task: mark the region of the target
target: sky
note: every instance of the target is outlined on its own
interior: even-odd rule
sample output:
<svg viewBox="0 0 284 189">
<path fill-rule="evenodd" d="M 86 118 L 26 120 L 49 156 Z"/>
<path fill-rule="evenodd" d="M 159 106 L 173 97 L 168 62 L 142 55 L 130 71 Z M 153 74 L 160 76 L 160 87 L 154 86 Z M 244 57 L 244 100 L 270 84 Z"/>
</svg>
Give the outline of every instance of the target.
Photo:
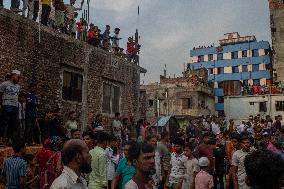
<svg viewBox="0 0 284 189">
<path fill-rule="evenodd" d="M 271 43 L 271 38 L 269 24 L 269 15 L 268 0 L 90 0 L 90 21 L 99 27 L 103 32 L 107 23 L 112 26 L 111 30 L 118 26 L 121 30 L 120 36 L 123 38 L 120 42 L 120 46 L 126 49 L 127 38 L 134 35 L 136 28 L 139 30 L 141 47 L 140 60 L 140 66 L 147 69 L 147 74 L 141 76 L 141 83 L 158 82 L 160 76 L 163 72 L 165 64 L 167 65 L 167 73 L 173 77 L 172 75 L 181 76 L 184 66 L 190 61 L 190 49 L 196 46 L 208 46 L 212 44 L 218 45 L 218 40 L 223 38 L 223 34 L 231 32 L 238 32 L 242 35 L 255 35 L 258 40 L 267 40 Z M 140 8 L 140 14 L 138 17 L 137 10 L 138 4 Z M 79 6 L 81 0 L 77 0 L 76 6 Z M 86 4 L 82 8 L 86 8 Z M 63 0 L 67 2 L 70 0 Z"/>
<path fill-rule="evenodd" d="M 130 36 L 134 35 L 135 29 L 138 28 L 141 38 L 140 66 L 147 68 L 147 74 L 141 76 L 141 83 L 145 84 L 159 81 L 159 77 L 163 72 L 165 64 L 167 65 L 167 73 L 173 77 L 173 75 L 180 76 L 184 69 L 184 65 L 190 61 L 190 50 L 195 46 L 208 46 L 212 44 L 218 45 L 218 40 L 223 38 L 223 34 L 231 32 L 238 32 L 242 35 L 255 35 L 258 40 L 267 40 L 271 42 L 268 1 L 266 0 L 118 0 L 91 0 L 90 20 L 104 30 L 105 25 L 109 23 L 112 27 L 112 31 L 115 27 L 121 28 L 121 37 L 124 39 L 120 42 L 120 46 L 126 48 L 126 39 Z M 140 15 L 137 14 L 137 8 L 139 4 L 140 10 Z"/>
</svg>

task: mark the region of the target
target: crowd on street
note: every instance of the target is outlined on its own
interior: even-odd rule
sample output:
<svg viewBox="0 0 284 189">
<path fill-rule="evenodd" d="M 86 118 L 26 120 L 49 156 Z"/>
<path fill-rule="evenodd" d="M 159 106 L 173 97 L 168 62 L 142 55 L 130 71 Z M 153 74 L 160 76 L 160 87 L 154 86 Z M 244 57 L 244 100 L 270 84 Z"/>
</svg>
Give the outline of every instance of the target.
<svg viewBox="0 0 284 189">
<path fill-rule="evenodd" d="M 170 133 L 163 129 L 160 133 L 144 119 L 138 120 L 137 124 L 117 112 L 110 125 L 103 125 L 102 114 L 98 113 L 93 122 L 83 131 L 79 126 L 76 111 L 69 111 L 68 120 L 63 123 L 61 112 L 59 108 L 47 112 L 42 120 L 37 108 L 41 105 L 34 83 L 30 85 L 28 91 L 23 93 L 19 84 L 20 71 L 14 69 L 0 85 L 1 113 L 1 136 L 3 144 L 13 148 L 14 154 L 4 160 L 0 178 L 2 188 L 13 189 L 42 189 L 46 188 L 57 189 L 69 189 L 73 188 L 80 189 L 164 189 L 224 189 L 279 189 L 283 186 L 284 166 L 284 128 L 281 122 L 282 116 L 272 117 L 251 116 L 240 124 L 235 124 L 233 120 L 225 121 L 225 117 L 210 116 L 203 116 L 192 119 L 189 125 L 184 129 L 180 128 L 176 133 Z M 42 148 L 38 154 L 27 154 L 27 147 L 35 143 L 41 144 Z M 136 135 L 131 135 L 131 131 L 135 131 Z"/>
</svg>

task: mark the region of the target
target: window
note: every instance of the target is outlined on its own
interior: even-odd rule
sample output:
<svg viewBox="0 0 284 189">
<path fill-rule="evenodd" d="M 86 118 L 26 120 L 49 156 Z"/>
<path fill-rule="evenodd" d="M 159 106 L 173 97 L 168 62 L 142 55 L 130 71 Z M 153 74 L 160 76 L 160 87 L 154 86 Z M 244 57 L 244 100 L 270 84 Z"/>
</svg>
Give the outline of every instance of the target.
<svg viewBox="0 0 284 189">
<path fill-rule="evenodd" d="M 224 67 L 220 67 L 218 68 L 217 69 L 217 74 L 224 74 Z"/>
<path fill-rule="evenodd" d="M 259 71 L 259 64 L 254 64 L 253 63 L 252 68 L 253 73 L 255 71 Z"/>
<path fill-rule="evenodd" d="M 209 76 L 211 74 L 213 74 L 213 68 L 209 68 L 208 71 Z"/>
<path fill-rule="evenodd" d="M 252 49 L 252 57 L 258 57 L 259 55 L 258 49 L 254 49 L 253 51 Z"/>
<path fill-rule="evenodd" d="M 267 112 L 267 109 L 266 102 L 260 102 L 259 105 L 259 112 Z"/>
<path fill-rule="evenodd" d="M 208 61 L 212 61 L 213 59 L 213 54 L 209 54 L 208 57 Z"/>
<path fill-rule="evenodd" d="M 224 97 L 219 96 L 218 99 L 218 103 L 224 103 Z"/>
<path fill-rule="evenodd" d="M 231 58 L 233 59 L 237 59 L 238 57 L 238 51 L 234 51 L 236 52 L 231 52 Z"/>
<path fill-rule="evenodd" d="M 204 62 L 204 55 L 200 55 L 199 57 L 198 55 L 198 62 Z"/>
<path fill-rule="evenodd" d="M 218 88 L 223 88 L 223 81 L 219 82 L 218 83 Z"/>
<path fill-rule="evenodd" d="M 237 66 L 233 66 L 232 69 L 232 73 L 239 73 L 239 67 Z"/>
<path fill-rule="evenodd" d="M 80 74 L 75 73 L 71 72 L 65 71 L 63 73 L 63 79 L 62 98 L 65 100 L 67 100 L 81 102 L 82 100 L 82 94 L 83 76 Z"/>
<path fill-rule="evenodd" d="M 113 86 L 113 90 L 112 103 L 112 112 L 115 113 L 120 111 L 120 87 L 118 86 Z"/>
<path fill-rule="evenodd" d="M 149 107 L 153 107 L 154 103 L 154 101 L 150 99 L 148 102 Z"/>
<path fill-rule="evenodd" d="M 248 66 L 246 65 L 242 65 L 242 72 L 248 72 Z"/>
<path fill-rule="evenodd" d="M 182 100 L 182 109 L 192 109 L 192 98 L 185 98 L 183 99 Z"/>
<path fill-rule="evenodd" d="M 103 113 L 109 113 L 109 114 L 113 113 L 113 114 L 120 111 L 120 88 L 121 87 L 117 86 L 111 84 L 105 83 L 103 85 L 103 103 L 102 110 L 103 108 Z"/>
<path fill-rule="evenodd" d="M 244 50 L 242 52 L 242 57 L 247 57 L 247 52 L 248 51 Z"/>
<path fill-rule="evenodd" d="M 223 53 L 218 53 L 217 56 L 217 60 L 223 60 Z"/>
<path fill-rule="evenodd" d="M 253 82 L 254 85 L 256 85 L 260 84 L 260 80 L 258 79 L 254 79 Z"/>
<path fill-rule="evenodd" d="M 271 70 L 272 69 L 272 65 L 270 64 L 265 64 L 265 69 L 267 70 Z"/>
<path fill-rule="evenodd" d="M 111 103 L 110 105 L 111 99 L 111 85 L 107 84 L 104 83 L 103 86 L 103 106 L 102 104 L 103 112 L 106 113 L 111 113 Z"/>
<path fill-rule="evenodd" d="M 284 101 L 276 101 L 275 105 L 276 109 L 276 111 L 284 111 Z"/>
</svg>

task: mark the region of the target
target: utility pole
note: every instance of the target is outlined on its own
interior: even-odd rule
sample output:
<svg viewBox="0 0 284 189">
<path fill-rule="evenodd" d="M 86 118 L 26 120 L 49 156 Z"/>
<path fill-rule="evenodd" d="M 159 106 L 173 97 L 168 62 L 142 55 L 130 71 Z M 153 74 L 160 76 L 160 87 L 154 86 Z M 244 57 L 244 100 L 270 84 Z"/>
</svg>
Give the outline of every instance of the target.
<svg viewBox="0 0 284 189">
<path fill-rule="evenodd" d="M 87 0 L 87 21 L 89 25 L 89 18 L 90 14 L 89 16 L 90 9 L 90 5 L 89 7 L 90 1 L 91 0 Z"/>
<path fill-rule="evenodd" d="M 135 59 L 136 62 L 138 66 L 139 64 L 139 60 L 140 46 L 139 41 L 140 35 L 139 37 L 138 29 L 136 29 L 135 36 L 135 40 L 134 38 L 135 42 L 135 49 L 137 49 L 136 59 L 135 57 L 136 61 Z"/>
</svg>

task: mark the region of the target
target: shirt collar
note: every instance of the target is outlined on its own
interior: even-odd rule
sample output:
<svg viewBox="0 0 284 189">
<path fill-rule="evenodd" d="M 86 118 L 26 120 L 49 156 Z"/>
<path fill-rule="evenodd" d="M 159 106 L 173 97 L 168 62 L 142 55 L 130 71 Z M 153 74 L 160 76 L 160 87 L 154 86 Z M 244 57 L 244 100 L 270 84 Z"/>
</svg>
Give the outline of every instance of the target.
<svg viewBox="0 0 284 189">
<path fill-rule="evenodd" d="M 183 156 L 184 154 L 184 152 L 180 153 L 182 154 L 176 154 L 178 153 L 174 152 L 175 153 L 175 157 L 178 158 Z"/>
<path fill-rule="evenodd" d="M 74 183 L 76 183 L 78 178 L 80 177 L 73 171 L 73 170 L 66 166 L 64 166 L 63 172 L 64 172 L 71 178 Z"/>
</svg>

